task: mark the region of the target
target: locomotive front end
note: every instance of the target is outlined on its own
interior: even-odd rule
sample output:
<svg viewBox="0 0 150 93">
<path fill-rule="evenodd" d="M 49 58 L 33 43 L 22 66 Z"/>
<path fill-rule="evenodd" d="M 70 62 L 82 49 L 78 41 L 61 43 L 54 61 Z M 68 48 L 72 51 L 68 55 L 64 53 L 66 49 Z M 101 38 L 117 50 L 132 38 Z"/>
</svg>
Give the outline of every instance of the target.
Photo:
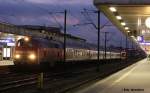
<svg viewBox="0 0 150 93">
<path fill-rule="evenodd" d="M 24 49 L 17 49 L 17 51 L 15 51 L 15 53 L 14 60 L 15 64 L 36 64 L 37 60 L 37 56 L 35 52 L 34 50 L 34 53 L 32 49 L 31 52 L 28 48 L 28 51 L 21 51 Z"/>
<path fill-rule="evenodd" d="M 15 65 L 29 65 L 34 64 L 32 65 L 37 64 L 38 59 L 37 58 L 37 48 L 35 48 L 31 40 L 30 42 L 28 38 L 23 38 L 25 39 L 21 39 L 17 41 L 14 54 L 14 61 Z"/>
</svg>

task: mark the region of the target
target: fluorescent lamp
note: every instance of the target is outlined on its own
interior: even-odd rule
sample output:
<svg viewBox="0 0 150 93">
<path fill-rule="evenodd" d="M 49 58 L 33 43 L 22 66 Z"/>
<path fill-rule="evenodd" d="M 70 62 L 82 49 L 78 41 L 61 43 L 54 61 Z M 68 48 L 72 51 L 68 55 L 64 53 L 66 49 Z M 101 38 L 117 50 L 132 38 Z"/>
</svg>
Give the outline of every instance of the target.
<svg viewBox="0 0 150 93">
<path fill-rule="evenodd" d="M 121 25 L 125 26 L 127 24 L 125 22 L 121 22 Z"/>
<path fill-rule="evenodd" d="M 125 27 L 125 30 L 128 30 L 129 28 L 130 27 Z"/>
<path fill-rule="evenodd" d="M 115 7 L 110 7 L 110 9 L 109 7 L 110 11 L 115 12 L 117 11 Z"/>
<path fill-rule="evenodd" d="M 127 32 L 129 33 L 131 31 L 128 30 Z"/>
<path fill-rule="evenodd" d="M 116 16 L 117 19 L 120 20 L 123 18 L 120 16 Z"/>
</svg>

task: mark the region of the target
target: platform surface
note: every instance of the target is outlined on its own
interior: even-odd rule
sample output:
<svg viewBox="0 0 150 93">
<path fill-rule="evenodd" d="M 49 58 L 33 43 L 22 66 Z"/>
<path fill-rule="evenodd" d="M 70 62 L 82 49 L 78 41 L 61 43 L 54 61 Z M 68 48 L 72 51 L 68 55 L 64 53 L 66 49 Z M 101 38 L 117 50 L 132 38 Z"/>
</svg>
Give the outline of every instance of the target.
<svg viewBox="0 0 150 93">
<path fill-rule="evenodd" d="M 4 61 L 0 61 L 0 66 L 5 66 L 14 65 L 14 62 L 11 60 L 2 60 Z"/>
<path fill-rule="evenodd" d="M 147 61 L 147 59 L 143 59 L 145 60 L 142 60 L 116 73 L 115 73 L 108 77 L 95 83 L 90 85 L 83 88 L 81 88 L 75 91 L 74 93 L 150 93 L 150 61 Z"/>
</svg>

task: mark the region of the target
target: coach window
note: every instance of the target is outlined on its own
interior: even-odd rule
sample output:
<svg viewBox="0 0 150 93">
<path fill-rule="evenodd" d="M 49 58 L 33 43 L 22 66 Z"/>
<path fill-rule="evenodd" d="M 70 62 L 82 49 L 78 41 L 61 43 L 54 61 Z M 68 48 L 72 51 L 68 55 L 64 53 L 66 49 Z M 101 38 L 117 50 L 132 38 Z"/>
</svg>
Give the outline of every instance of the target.
<svg viewBox="0 0 150 93">
<path fill-rule="evenodd" d="M 79 51 L 75 50 L 75 56 L 77 56 L 77 52 Z"/>
<path fill-rule="evenodd" d="M 44 42 L 43 45 L 48 47 L 53 48 L 55 46 L 50 42 Z"/>
<path fill-rule="evenodd" d="M 80 56 L 80 52 L 81 51 L 77 50 L 77 55 Z"/>
<path fill-rule="evenodd" d="M 72 49 L 69 49 L 70 54 L 72 51 Z"/>
<path fill-rule="evenodd" d="M 59 48 L 59 45 L 57 44 L 53 45 L 56 47 L 54 48 Z"/>
<path fill-rule="evenodd" d="M 76 56 L 76 50 L 74 50 L 74 56 Z"/>
</svg>

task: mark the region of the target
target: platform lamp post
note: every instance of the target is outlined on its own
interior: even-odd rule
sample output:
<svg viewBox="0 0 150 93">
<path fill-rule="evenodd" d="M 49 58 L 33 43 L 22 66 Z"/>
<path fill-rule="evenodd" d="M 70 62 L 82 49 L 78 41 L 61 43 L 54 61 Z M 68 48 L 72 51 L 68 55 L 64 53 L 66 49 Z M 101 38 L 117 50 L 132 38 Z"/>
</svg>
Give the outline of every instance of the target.
<svg viewBox="0 0 150 93">
<path fill-rule="evenodd" d="M 55 12 L 58 13 L 64 13 L 64 63 L 66 60 L 66 34 L 67 28 L 66 30 L 67 18 L 67 10 L 63 11 L 65 12 Z M 45 73 L 42 72 L 38 73 L 38 89 L 41 90 L 43 89 L 44 85 L 43 83 L 44 79 L 44 74 Z"/>
<path fill-rule="evenodd" d="M 66 60 L 66 30 L 67 18 L 67 10 L 65 10 L 64 13 L 64 63 Z"/>
<path fill-rule="evenodd" d="M 97 26 L 91 22 L 86 23 L 82 24 L 77 24 L 73 26 L 89 25 L 90 24 L 94 26 L 94 28 L 98 31 L 97 36 L 97 50 L 98 52 L 97 57 L 98 65 L 98 69 L 97 69 L 99 72 L 100 61 L 99 63 L 100 59 L 100 30 L 104 28 L 106 25 L 107 27 L 108 22 L 101 26 L 100 25 L 100 11 L 94 10 L 93 10 L 89 13 L 96 13 L 97 15 Z M 87 13 L 86 9 L 84 9 L 86 13 Z M 82 11 L 82 13 L 83 13 L 83 12 Z"/>
<path fill-rule="evenodd" d="M 105 53 L 104 58 L 107 59 L 107 34 L 110 32 L 105 32 Z"/>
<path fill-rule="evenodd" d="M 92 10 L 89 12 L 85 9 L 83 10 L 85 11 L 80 13 L 87 13 L 85 14 L 92 13 L 96 13 L 97 15 L 97 26 L 92 22 L 90 22 L 82 24 L 77 24 L 73 26 L 87 25 L 90 24 L 94 26 L 94 28 L 98 31 L 97 36 L 97 52 L 98 50 L 97 57 L 98 65 L 98 69 L 99 71 L 100 61 L 99 63 L 100 59 L 100 30 L 107 26 L 113 26 L 108 24 L 110 22 L 108 21 L 104 24 L 100 26 L 100 10 L 96 11 L 98 10 Z"/>
<path fill-rule="evenodd" d="M 109 36 L 107 35 L 111 32 L 104 32 L 101 34 L 104 34 L 104 55 L 103 56 L 105 60 L 107 56 L 107 41 L 109 41 L 107 37 Z"/>
<path fill-rule="evenodd" d="M 107 27 L 108 22 L 107 21 L 104 25 L 100 26 L 100 10 L 96 11 L 98 10 L 90 10 L 90 12 L 87 11 L 87 9 L 84 9 L 84 11 L 89 17 L 88 13 L 96 13 L 97 15 L 97 26 L 92 22 L 88 23 L 89 24 L 93 25 L 96 30 L 98 31 L 97 36 L 97 51 L 98 51 L 97 56 L 97 60 L 99 63 L 100 59 L 100 30 L 104 28 L 106 25 Z M 90 21 L 91 21 L 91 20 L 90 19 Z M 86 24 L 87 24 L 87 23 L 86 23 Z"/>
<path fill-rule="evenodd" d="M 97 56 L 98 66 L 97 71 L 101 70 L 100 69 L 100 11 L 97 11 L 97 18 L 98 16 L 97 27 L 98 32 L 97 39 L 97 49 L 98 53 Z"/>
<path fill-rule="evenodd" d="M 128 34 L 127 32 L 126 39 L 125 38 L 126 42 L 125 45 L 126 43 L 125 48 L 127 52 L 127 45 L 128 47 L 127 42 L 127 38 Z"/>
<path fill-rule="evenodd" d="M 38 74 L 38 89 L 41 90 L 43 89 L 43 85 L 44 77 L 43 78 L 44 74 L 45 73 L 41 72 L 39 73 Z"/>
<path fill-rule="evenodd" d="M 133 51 L 134 49 L 134 41 L 132 39 L 131 43 L 131 47 Z M 134 38 L 136 36 L 132 31 L 131 36 L 131 38 Z"/>
<path fill-rule="evenodd" d="M 98 54 L 97 57 L 98 63 L 100 60 L 100 11 L 98 11 L 98 38 L 97 42 L 98 46 L 97 45 L 98 49 L 97 47 L 98 50 Z"/>
<path fill-rule="evenodd" d="M 120 45 L 120 59 L 121 61 L 121 57 L 122 47 L 122 38 L 121 36 Z"/>
<path fill-rule="evenodd" d="M 111 47 L 109 47 L 110 53 L 110 60 L 112 57 L 111 52 L 111 50 L 112 52 Z"/>
<path fill-rule="evenodd" d="M 125 49 L 127 53 L 128 47 L 128 38 L 130 31 L 128 29 L 126 37 L 126 48 Z M 126 63 L 127 61 L 127 55 L 126 57 Z"/>
<path fill-rule="evenodd" d="M 64 54 L 63 60 L 65 63 L 66 59 L 66 42 L 67 34 L 66 36 L 67 30 L 67 10 L 65 9 L 64 11 L 58 12 L 53 12 L 56 13 L 64 14 L 64 23 L 62 27 L 61 24 L 59 24 L 61 28 L 63 28 L 64 33 L 63 44 L 63 53 L 64 51 L 63 56 Z M 52 14 L 51 12 L 50 14 Z"/>
</svg>

